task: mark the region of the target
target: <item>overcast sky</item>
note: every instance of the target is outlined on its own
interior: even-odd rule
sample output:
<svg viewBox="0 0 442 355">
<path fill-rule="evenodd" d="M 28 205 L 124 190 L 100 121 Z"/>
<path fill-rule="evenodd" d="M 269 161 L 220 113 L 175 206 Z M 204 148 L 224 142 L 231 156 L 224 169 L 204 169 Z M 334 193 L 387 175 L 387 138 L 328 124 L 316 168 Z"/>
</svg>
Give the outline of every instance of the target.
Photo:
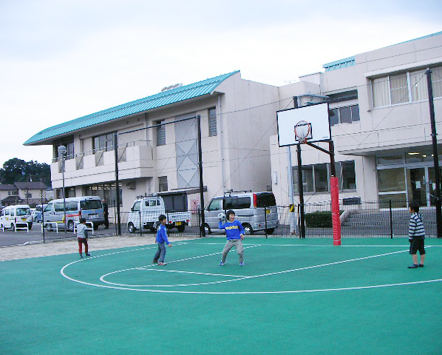
<svg viewBox="0 0 442 355">
<path fill-rule="evenodd" d="M 219 0 L 0 0 L 0 168 L 6 160 L 14 158 L 50 163 L 52 155 L 50 146 L 24 147 L 24 142 L 42 129 L 117 105 L 158 93 L 163 87 L 178 83 L 187 84 L 240 69 L 244 79 L 280 86 L 297 80 L 299 76 L 324 70 L 323 64 L 372 50 L 442 31 L 442 1 L 423 0 L 419 1 L 400 0 L 344 1 L 269 0 L 263 1 Z"/>
</svg>

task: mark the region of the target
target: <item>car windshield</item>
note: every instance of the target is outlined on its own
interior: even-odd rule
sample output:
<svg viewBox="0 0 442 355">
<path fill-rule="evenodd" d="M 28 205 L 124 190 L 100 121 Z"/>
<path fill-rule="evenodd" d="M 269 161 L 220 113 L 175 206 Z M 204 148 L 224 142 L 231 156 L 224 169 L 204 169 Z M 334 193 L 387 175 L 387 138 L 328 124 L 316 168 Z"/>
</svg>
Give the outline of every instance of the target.
<svg viewBox="0 0 442 355">
<path fill-rule="evenodd" d="M 16 210 L 16 214 L 17 216 L 21 216 L 30 215 L 30 209 L 28 208 L 17 208 Z"/>
</svg>

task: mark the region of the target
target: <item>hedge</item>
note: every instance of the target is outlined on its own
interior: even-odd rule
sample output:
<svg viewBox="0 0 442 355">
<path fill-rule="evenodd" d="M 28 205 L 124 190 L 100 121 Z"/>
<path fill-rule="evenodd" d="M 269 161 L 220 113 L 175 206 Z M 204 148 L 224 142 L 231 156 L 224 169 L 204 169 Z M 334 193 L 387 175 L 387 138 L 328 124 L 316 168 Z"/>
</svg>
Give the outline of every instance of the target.
<svg viewBox="0 0 442 355">
<path fill-rule="evenodd" d="M 325 212 L 320 212 L 306 213 L 305 218 L 306 226 L 312 228 L 332 228 L 332 213 L 327 211 L 323 211 Z"/>
</svg>

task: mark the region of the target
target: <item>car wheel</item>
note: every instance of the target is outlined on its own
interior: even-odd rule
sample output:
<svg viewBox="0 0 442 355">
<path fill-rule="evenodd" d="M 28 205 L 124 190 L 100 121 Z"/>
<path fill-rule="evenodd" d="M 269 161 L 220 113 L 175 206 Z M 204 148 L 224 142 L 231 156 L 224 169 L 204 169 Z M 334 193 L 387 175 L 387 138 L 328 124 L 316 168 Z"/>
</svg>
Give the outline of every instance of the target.
<svg viewBox="0 0 442 355">
<path fill-rule="evenodd" d="M 270 228 L 265 231 L 267 234 L 273 234 L 274 230 L 274 228 Z"/>
<path fill-rule="evenodd" d="M 128 229 L 129 233 L 133 233 L 137 230 L 136 229 L 133 223 L 129 223 L 128 225 Z"/>
<path fill-rule="evenodd" d="M 185 225 L 184 224 L 177 227 L 178 232 L 182 233 L 182 231 L 183 233 L 185 229 Z"/>
<path fill-rule="evenodd" d="M 251 226 L 249 225 L 251 224 L 246 223 L 244 225 L 243 223 L 244 233 L 245 235 L 249 235 L 253 234 L 253 230 Z"/>
</svg>

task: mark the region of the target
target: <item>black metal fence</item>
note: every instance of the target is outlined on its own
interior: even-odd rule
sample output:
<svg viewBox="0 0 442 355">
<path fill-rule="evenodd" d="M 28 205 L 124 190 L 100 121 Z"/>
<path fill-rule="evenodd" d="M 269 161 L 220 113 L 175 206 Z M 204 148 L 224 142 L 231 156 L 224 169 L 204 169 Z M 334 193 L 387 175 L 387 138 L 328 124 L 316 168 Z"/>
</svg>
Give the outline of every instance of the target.
<svg viewBox="0 0 442 355">
<path fill-rule="evenodd" d="M 408 236 L 408 225 L 410 216 L 409 209 L 402 207 L 407 205 L 404 201 L 372 202 L 362 202 L 358 199 L 345 203 L 341 202 L 341 237 L 380 237 L 391 238 Z M 333 237 L 333 231 L 331 223 L 331 201 L 325 201 L 321 203 L 309 203 L 304 205 L 305 221 L 305 237 Z M 294 209 L 289 206 L 277 206 L 279 225 L 272 234 L 272 237 L 299 237 L 299 204 Z M 420 213 L 423 217 L 427 237 L 437 237 L 436 216 L 435 207 L 421 207 Z M 200 234 L 201 217 L 198 211 L 192 211 L 189 225 L 181 232 L 174 228 L 168 233 L 195 236 Z M 128 233 L 127 224 L 129 213 L 121 213 L 120 217 L 123 235 Z M 136 229 L 135 234 L 154 234 L 150 229 Z M 259 235 L 267 235 L 264 231 L 253 233 Z M 318 223 L 319 220 L 328 222 L 326 223 Z M 113 216 L 111 223 L 115 221 Z"/>
</svg>

